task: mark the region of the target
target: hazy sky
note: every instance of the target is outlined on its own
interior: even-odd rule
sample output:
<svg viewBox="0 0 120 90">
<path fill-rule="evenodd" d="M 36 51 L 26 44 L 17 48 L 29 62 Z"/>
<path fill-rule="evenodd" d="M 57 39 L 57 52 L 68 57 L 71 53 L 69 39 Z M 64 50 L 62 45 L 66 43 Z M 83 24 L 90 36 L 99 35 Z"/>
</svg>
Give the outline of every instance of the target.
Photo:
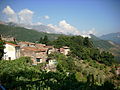
<svg viewBox="0 0 120 90">
<path fill-rule="evenodd" d="M 6 21 L 27 24 L 33 24 L 35 25 L 44 24 L 57 29 L 58 30 L 62 30 L 63 28 L 63 32 L 68 29 L 73 33 L 75 32 L 75 34 L 82 33 L 92 33 L 96 35 L 100 35 L 113 32 L 119 32 L 120 30 L 120 0 L 0 0 L 0 20 L 2 21 Z"/>
</svg>

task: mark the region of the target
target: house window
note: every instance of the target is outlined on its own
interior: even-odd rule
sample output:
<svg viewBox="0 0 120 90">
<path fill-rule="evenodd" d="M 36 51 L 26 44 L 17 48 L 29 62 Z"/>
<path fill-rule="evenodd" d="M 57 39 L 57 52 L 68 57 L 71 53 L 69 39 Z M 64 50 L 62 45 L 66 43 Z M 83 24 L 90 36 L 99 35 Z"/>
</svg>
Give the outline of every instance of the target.
<svg viewBox="0 0 120 90">
<path fill-rule="evenodd" d="M 11 57 L 8 57 L 9 60 L 11 60 Z"/>
<path fill-rule="evenodd" d="M 36 58 L 36 61 L 39 62 L 40 62 L 40 58 Z"/>
</svg>

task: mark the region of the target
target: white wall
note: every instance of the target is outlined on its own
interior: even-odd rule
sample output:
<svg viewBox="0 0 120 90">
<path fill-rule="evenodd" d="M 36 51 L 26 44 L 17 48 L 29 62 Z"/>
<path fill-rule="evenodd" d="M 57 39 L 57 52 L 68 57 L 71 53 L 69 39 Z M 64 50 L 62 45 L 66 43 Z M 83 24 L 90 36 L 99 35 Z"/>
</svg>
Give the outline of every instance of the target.
<svg viewBox="0 0 120 90">
<path fill-rule="evenodd" d="M 66 55 L 70 52 L 70 49 L 65 49 L 64 52 L 65 56 Z"/>
<path fill-rule="evenodd" d="M 20 57 L 20 49 L 18 48 L 14 48 L 16 47 L 8 44 L 5 45 L 4 54 L 5 52 L 3 59 L 5 60 L 9 60 L 9 58 L 10 56 L 11 60 L 13 60 Z"/>
<path fill-rule="evenodd" d="M 58 62 L 55 60 L 49 60 L 49 65 L 52 66 L 50 65 L 54 65 Z"/>
</svg>

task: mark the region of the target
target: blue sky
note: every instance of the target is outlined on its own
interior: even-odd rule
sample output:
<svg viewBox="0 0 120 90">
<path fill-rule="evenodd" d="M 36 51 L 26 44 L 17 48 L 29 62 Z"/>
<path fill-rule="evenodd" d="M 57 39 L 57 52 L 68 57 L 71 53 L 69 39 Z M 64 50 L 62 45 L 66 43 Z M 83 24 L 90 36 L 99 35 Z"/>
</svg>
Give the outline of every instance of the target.
<svg viewBox="0 0 120 90">
<path fill-rule="evenodd" d="M 100 35 L 113 32 L 119 32 L 120 30 L 120 0 L 0 0 L 0 20 L 7 21 L 9 16 L 10 17 L 11 17 L 10 15 L 6 16 L 6 12 L 3 13 L 3 10 L 8 6 L 16 13 L 18 14 L 21 11 L 25 9 L 30 10 L 32 15 L 33 16 L 29 17 L 32 21 L 30 22 L 35 23 L 39 22 L 46 25 L 50 24 L 50 25 L 58 27 L 62 26 L 66 28 L 68 27 L 71 28 L 70 26 L 75 27 L 72 29 L 76 29 L 80 31 L 81 32 L 86 32 L 84 33 L 90 32 L 95 34 L 96 35 Z M 58 30 L 60 30 L 59 28 Z M 65 26 L 66 25 L 68 26 Z"/>
</svg>

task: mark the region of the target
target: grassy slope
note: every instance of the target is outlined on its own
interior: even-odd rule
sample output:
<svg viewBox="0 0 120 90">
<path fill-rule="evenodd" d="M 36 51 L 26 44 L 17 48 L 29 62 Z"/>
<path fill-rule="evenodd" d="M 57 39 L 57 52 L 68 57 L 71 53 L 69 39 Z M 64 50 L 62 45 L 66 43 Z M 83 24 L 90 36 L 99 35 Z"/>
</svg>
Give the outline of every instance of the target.
<svg viewBox="0 0 120 90">
<path fill-rule="evenodd" d="M 16 27 L 5 25 L 0 24 L 0 34 L 1 34 L 5 36 L 11 36 L 15 37 L 18 41 L 32 41 L 32 42 L 40 39 L 40 37 L 44 37 L 46 34 L 50 40 L 52 40 L 56 39 L 59 35 L 60 34 L 50 34 L 42 32 L 39 32 L 31 29 L 27 29 L 22 27 Z"/>
<path fill-rule="evenodd" d="M 91 40 L 92 40 L 94 45 L 96 45 L 94 46 L 99 48 L 99 49 L 111 52 L 115 57 L 118 62 L 120 62 L 120 45 L 118 45 L 114 43 L 115 44 L 110 43 L 110 41 L 104 40 L 102 40 L 93 35 L 90 36 L 92 37 Z"/>
<path fill-rule="evenodd" d="M 103 48 L 101 49 L 107 50 L 113 47 L 115 47 L 106 40 L 102 40 L 93 35 L 91 35 L 91 40 L 95 46 L 96 47 Z"/>
</svg>

